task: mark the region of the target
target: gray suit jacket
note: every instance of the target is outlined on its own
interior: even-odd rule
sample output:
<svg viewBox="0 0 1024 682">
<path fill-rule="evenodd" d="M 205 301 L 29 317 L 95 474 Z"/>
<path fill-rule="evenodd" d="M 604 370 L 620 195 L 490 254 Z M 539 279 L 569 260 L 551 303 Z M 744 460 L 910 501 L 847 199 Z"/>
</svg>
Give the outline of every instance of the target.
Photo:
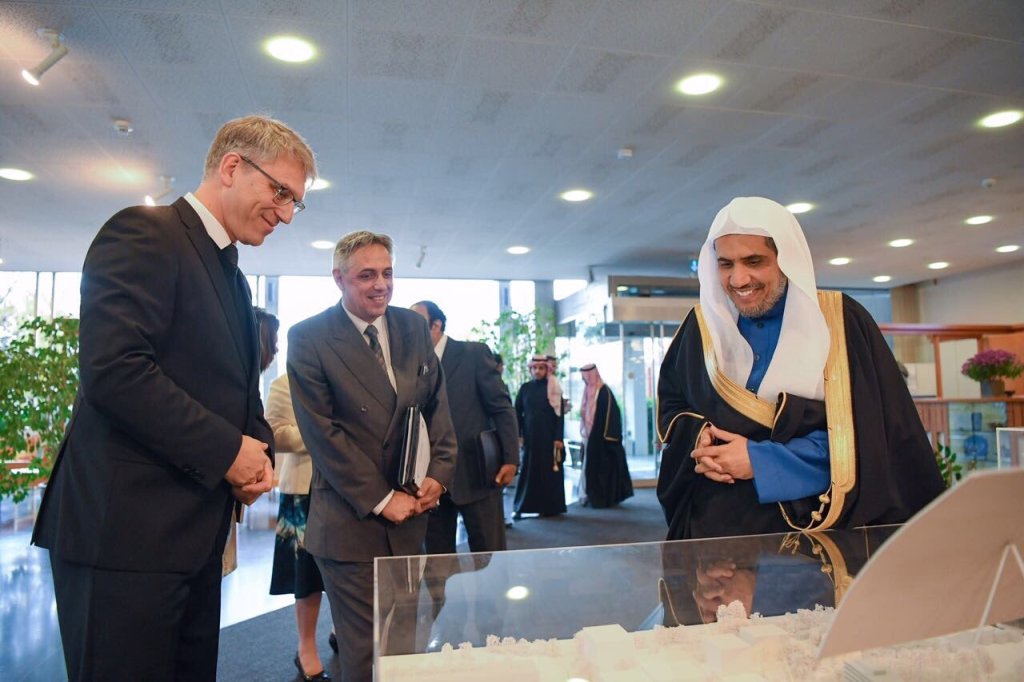
<svg viewBox="0 0 1024 682">
<path fill-rule="evenodd" d="M 431 459 L 427 475 L 448 488 L 455 468 L 456 446 L 443 375 L 432 346 L 425 320 L 418 313 L 390 306 L 386 313 L 391 359 L 398 389 L 396 394 L 369 347 L 340 304 L 293 326 L 289 333 L 288 373 L 297 423 L 314 463 L 305 541 L 308 552 L 337 561 L 369 562 L 378 556 L 420 554 L 426 528 L 425 514 L 396 525 L 373 513 L 373 509 L 395 487 L 401 447 L 401 435 L 406 408 L 418 403 L 427 422 L 431 446 Z"/>
<path fill-rule="evenodd" d="M 459 505 L 469 504 L 497 492 L 498 488 L 482 485 L 481 458 L 478 436 L 482 430 L 495 429 L 503 453 L 504 463 L 518 465 L 518 429 L 515 412 L 508 391 L 499 374 L 492 353 L 484 343 L 459 341 L 449 338 L 441 361 L 448 389 L 451 412 L 458 440 L 458 458 L 454 481 L 449 491 L 453 502 Z"/>
</svg>

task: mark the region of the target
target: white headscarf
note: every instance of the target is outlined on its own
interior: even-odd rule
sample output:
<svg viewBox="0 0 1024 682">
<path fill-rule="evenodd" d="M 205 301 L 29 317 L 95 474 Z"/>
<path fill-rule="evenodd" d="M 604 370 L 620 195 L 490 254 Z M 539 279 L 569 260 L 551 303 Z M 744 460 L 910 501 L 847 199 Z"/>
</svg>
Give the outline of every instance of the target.
<svg viewBox="0 0 1024 682">
<path fill-rule="evenodd" d="M 767 236 L 773 239 L 778 250 L 778 265 L 789 281 L 781 331 L 777 347 L 758 392 L 759 397 L 774 404 L 782 391 L 803 397 L 821 400 L 824 396 L 823 374 L 830 343 L 830 334 L 819 305 L 811 255 L 801 228 L 795 217 L 782 205 L 762 197 L 742 197 L 734 199 L 716 215 L 699 257 L 698 269 L 701 308 L 709 331 L 720 371 L 741 386 L 745 385 L 753 364 L 753 352 L 737 327 L 738 312 L 719 281 L 714 241 L 719 237 L 731 234 Z"/>
<path fill-rule="evenodd" d="M 563 390 L 555 374 L 556 365 L 554 357 L 541 354 L 535 354 L 528 363 L 528 368 L 537 365 L 544 365 L 547 369 L 546 384 L 548 401 L 557 416 L 562 416 L 563 402 Z"/>
</svg>

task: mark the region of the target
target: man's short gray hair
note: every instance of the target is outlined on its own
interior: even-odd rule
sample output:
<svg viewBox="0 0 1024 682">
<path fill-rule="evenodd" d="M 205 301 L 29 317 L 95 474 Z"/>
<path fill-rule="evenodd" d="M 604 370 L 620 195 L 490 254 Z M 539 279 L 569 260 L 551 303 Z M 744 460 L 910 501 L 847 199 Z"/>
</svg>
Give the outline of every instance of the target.
<svg viewBox="0 0 1024 682">
<path fill-rule="evenodd" d="M 280 121 L 262 115 L 252 115 L 228 121 L 220 128 L 208 151 L 204 169 L 204 177 L 210 177 L 216 172 L 223 157 L 228 153 L 234 152 L 248 157 L 258 162 L 271 162 L 281 157 L 293 158 L 302 165 L 307 181 L 315 179 L 317 174 L 315 156 L 308 144 L 299 134 Z"/>
<path fill-rule="evenodd" d="M 393 257 L 393 242 L 390 236 L 366 231 L 355 231 L 344 236 L 336 243 L 333 259 L 333 269 L 343 273 L 347 270 L 349 257 L 356 251 L 367 246 L 377 244 L 383 246 L 388 252 Z"/>
</svg>

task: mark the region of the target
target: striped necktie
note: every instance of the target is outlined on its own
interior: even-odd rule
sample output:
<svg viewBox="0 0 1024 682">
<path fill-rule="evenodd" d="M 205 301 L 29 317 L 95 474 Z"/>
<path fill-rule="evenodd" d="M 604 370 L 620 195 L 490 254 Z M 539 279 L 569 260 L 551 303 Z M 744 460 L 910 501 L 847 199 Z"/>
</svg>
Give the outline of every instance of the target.
<svg viewBox="0 0 1024 682">
<path fill-rule="evenodd" d="M 387 376 L 388 373 L 387 367 L 378 336 L 378 331 L 376 327 L 370 324 L 363 333 L 369 338 L 369 346 L 374 353 L 379 364 Z"/>
</svg>

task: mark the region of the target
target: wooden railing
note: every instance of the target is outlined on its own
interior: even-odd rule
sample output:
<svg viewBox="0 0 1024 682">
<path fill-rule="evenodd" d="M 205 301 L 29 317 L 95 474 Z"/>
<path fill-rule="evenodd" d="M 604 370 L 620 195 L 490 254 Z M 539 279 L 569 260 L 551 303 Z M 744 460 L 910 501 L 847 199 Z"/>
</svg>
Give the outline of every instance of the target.
<svg viewBox="0 0 1024 682">
<path fill-rule="evenodd" d="M 1024 427 L 1024 398 L 1020 397 L 996 399 L 985 398 L 979 399 L 915 399 L 915 403 L 925 429 L 929 436 L 933 445 L 941 443 L 949 445 L 950 441 L 949 407 L 950 403 L 980 403 L 1005 402 L 1007 407 L 1007 427 Z"/>
<path fill-rule="evenodd" d="M 896 323 L 883 323 L 878 325 L 884 335 L 908 335 L 925 336 L 931 341 L 934 354 L 936 397 L 943 398 L 941 370 L 941 342 L 949 340 L 976 339 L 978 351 L 996 348 L 1014 352 L 1020 357 L 1024 357 L 1024 324 L 999 325 L 983 324 L 972 325 L 964 324 Z M 1019 394 L 1024 394 L 1024 376 L 1007 382 L 1005 387 Z"/>
</svg>

